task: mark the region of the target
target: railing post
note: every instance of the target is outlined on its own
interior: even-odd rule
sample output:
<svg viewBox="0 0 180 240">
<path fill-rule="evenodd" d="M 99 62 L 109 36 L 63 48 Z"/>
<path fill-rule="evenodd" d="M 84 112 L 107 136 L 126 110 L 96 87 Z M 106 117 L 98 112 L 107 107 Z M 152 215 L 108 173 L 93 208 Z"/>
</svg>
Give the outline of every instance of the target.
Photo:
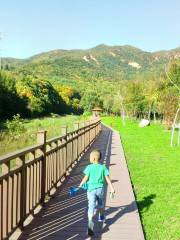
<svg viewBox="0 0 180 240">
<path fill-rule="evenodd" d="M 62 136 L 67 135 L 68 130 L 67 132 L 67 126 L 62 126 L 61 129 L 61 135 L 64 135 Z"/>
<path fill-rule="evenodd" d="M 85 136 L 86 138 L 86 130 L 85 125 L 86 127 L 85 122 L 82 123 L 84 128 L 83 139 L 83 151 L 87 150 L 86 149 Z"/>
<path fill-rule="evenodd" d="M 8 173 L 9 166 L 7 165 L 9 164 L 3 163 L 1 166 L 1 174 L 3 175 L 7 173 Z"/>
<path fill-rule="evenodd" d="M 93 135 L 93 128 L 91 128 L 92 126 L 91 125 L 91 121 L 89 121 L 89 125 L 90 125 L 89 129 L 90 137 L 89 143 L 91 143 Z"/>
<path fill-rule="evenodd" d="M 18 160 L 18 164 L 22 164 L 21 182 L 21 186 L 20 203 L 20 226 L 22 230 L 24 226 L 23 225 L 25 219 L 26 211 L 26 177 L 25 160 L 25 155 L 21 156 L 20 156 Z"/>
<path fill-rule="evenodd" d="M 43 144 L 42 150 L 43 154 L 42 166 L 41 183 L 41 198 L 40 200 L 41 204 L 44 204 L 45 200 L 46 188 L 46 139 L 47 131 L 43 130 L 42 131 L 38 131 L 37 136 L 37 143 L 39 144 Z"/>
<path fill-rule="evenodd" d="M 89 127 L 86 128 L 87 132 L 87 148 L 89 146 L 90 140 L 90 134 Z M 86 126 L 90 125 L 89 124 L 89 121 L 86 121 Z"/>
<path fill-rule="evenodd" d="M 76 159 L 78 159 L 79 155 L 79 142 L 78 131 L 77 131 L 76 138 Z M 74 125 L 74 130 L 76 130 L 80 129 L 79 128 L 79 124 L 77 121 Z"/>
<path fill-rule="evenodd" d="M 0 209 L 2 212 L 3 219 L 1 219 L 2 223 L 1 221 L 2 230 L 1 231 L 2 239 L 5 239 L 7 237 L 8 231 L 8 213 L 7 215 L 8 209 L 8 200 L 7 196 L 8 190 L 8 181 L 7 179 L 3 179 L 1 188 L 2 188 L 1 192 L 2 191 L 1 195 L 2 193 L 1 200 L 2 202 L 0 207 L 2 208 Z M 9 170 L 9 166 L 5 163 L 4 162 L 1 166 L 1 172 L 3 175 L 8 173 Z M 0 237 L 1 239 L 1 235 Z"/>
<path fill-rule="evenodd" d="M 75 123 L 74 124 L 74 130 L 78 130 L 79 128 L 79 123 L 77 122 Z"/>
<path fill-rule="evenodd" d="M 64 170 L 63 168 L 64 172 L 65 178 L 66 176 L 67 161 L 67 136 L 68 130 L 67 126 L 62 126 L 61 129 L 61 135 L 64 136 L 63 143 L 65 143 L 65 149 L 63 149 L 63 155 L 64 157 L 63 162 Z"/>
<path fill-rule="evenodd" d="M 85 128 L 84 139 L 84 147 L 85 151 L 87 147 L 87 134 L 86 129 L 87 131 L 86 126 L 86 122 L 83 122 L 84 128 Z"/>
</svg>

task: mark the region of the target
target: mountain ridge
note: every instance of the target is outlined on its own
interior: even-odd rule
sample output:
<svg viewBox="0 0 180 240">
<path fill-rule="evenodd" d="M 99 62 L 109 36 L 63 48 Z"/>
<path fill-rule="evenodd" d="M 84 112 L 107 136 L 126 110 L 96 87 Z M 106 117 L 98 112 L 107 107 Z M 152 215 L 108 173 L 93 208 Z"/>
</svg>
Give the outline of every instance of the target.
<svg viewBox="0 0 180 240">
<path fill-rule="evenodd" d="M 111 48 L 116 48 L 121 47 L 119 48 L 126 47 L 124 48 L 128 47 L 134 49 L 136 49 L 140 51 L 152 54 L 161 53 L 171 52 L 176 51 L 180 51 L 180 46 L 174 47 L 176 48 L 168 49 L 164 49 L 156 51 L 147 51 L 135 46 L 127 44 L 123 45 L 111 45 L 103 44 L 99 44 L 94 47 L 89 48 L 81 49 L 76 48 L 70 49 L 59 48 L 46 51 L 41 52 L 30 56 L 25 58 L 20 58 L 8 56 L 9 57 L 3 57 L 1 58 L 5 60 L 8 59 L 21 60 L 25 60 L 33 57 L 36 56 L 43 54 L 47 54 L 48 53 L 61 51 L 64 52 L 76 52 L 78 51 L 85 52 L 96 49 L 104 47 Z"/>
<path fill-rule="evenodd" d="M 89 49 L 71 49 L 73 50 L 56 49 L 51 51 L 40 53 L 25 59 L 2 58 L 4 65 L 8 65 L 8 69 L 27 75 L 32 74 L 38 77 L 45 78 L 51 81 L 52 80 L 61 81 L 62 79 L 75 83 L 80 79 L 83 81 L 89 81 L 93 79 L 101 79 L 109 81 L 115 81 L 137 79 L 148 79 L 160 76 L 164 70 L 165 64 L 174 59 L 180 59 L 180 46 L 174 49 L 163 51 L 165 50 L 154 52 L 147 52 L 130 45 L 116 46 L 110 46 L 103 44 L 101 44 Z"/>
</svg>

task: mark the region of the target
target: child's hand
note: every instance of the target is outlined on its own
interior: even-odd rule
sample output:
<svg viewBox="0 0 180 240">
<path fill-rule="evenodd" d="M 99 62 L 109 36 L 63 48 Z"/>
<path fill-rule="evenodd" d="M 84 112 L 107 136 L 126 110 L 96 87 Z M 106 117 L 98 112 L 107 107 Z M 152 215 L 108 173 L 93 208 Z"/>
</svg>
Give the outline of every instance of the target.
<svg viewBox="0 0 180 240">
<path fill-rule="evenodd" d="M 113 199 L 114 198 L 115 190 L 114 192 L 110 192 L 110 198 Z"/>
<path fill-rule="evenodd" d="M 114 198 L 115 191 L 113 187 L 111 187 L 110 193 L 110 197 L 111 199 Z"/>
<path fill-rule="evenodd" d="M 113 189 L 112 187 L 110 192 L 114 194 L 115 194 L 115 192 L 114 187 Z"/>
</svg>

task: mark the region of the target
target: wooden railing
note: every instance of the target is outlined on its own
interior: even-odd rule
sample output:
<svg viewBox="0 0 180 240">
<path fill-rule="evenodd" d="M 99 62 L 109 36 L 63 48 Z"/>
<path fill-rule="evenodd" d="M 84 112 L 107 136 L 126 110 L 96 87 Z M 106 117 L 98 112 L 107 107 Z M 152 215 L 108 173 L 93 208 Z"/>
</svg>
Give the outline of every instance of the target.
<svg viewBox="0 0 180 240">
<path fill-rule="evenodd" d="M 8 239 L 11 234 L 18 228 L 23 229 L 25 219 L 30 215 L 34 215 L 34 210 L 40 205 L 44 204 L 47 195 L 49 195 L 52 189 L 57 187 L 58 183 L 65 177 L 69 169 L 71 169 L 73 165 L 88 148 L 94 140 L 101 130 L 101 121 L 92 122 L 84 123 L 84 127 L 79 127 L 79 123 L 75 124 L 75 131 L 68 133 L 67 131 L 67 127 L 62 127 L 62 136 L 56 137 L 46 141 L 46 131 L 40 131 L 37 135 L 37 145 L 0 157 L 1 174 L 0 177 L 0 239 Z"/>
</svg>

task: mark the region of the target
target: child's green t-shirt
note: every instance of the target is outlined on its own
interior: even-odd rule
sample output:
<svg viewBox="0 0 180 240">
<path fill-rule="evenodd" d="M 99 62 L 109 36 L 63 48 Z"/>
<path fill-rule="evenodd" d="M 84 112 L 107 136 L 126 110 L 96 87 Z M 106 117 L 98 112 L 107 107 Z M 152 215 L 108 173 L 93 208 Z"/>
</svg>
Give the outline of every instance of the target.
<svg viewBox="0 0 180 240">
<path fill-rule="evenodd" d="M 84 173 L 87 177 L 88 175 L 88 183 L 87 181 L 88 187 L 88 191 L 91 191 L 95 189 L 103 187 L 104 183 L 104 177 L 109 175 L 109 172 L 105 165 L 103 165 L 98 163 L 96 164 L 91 164 L 86 167 L 84 171 Z"/>
</svg>

